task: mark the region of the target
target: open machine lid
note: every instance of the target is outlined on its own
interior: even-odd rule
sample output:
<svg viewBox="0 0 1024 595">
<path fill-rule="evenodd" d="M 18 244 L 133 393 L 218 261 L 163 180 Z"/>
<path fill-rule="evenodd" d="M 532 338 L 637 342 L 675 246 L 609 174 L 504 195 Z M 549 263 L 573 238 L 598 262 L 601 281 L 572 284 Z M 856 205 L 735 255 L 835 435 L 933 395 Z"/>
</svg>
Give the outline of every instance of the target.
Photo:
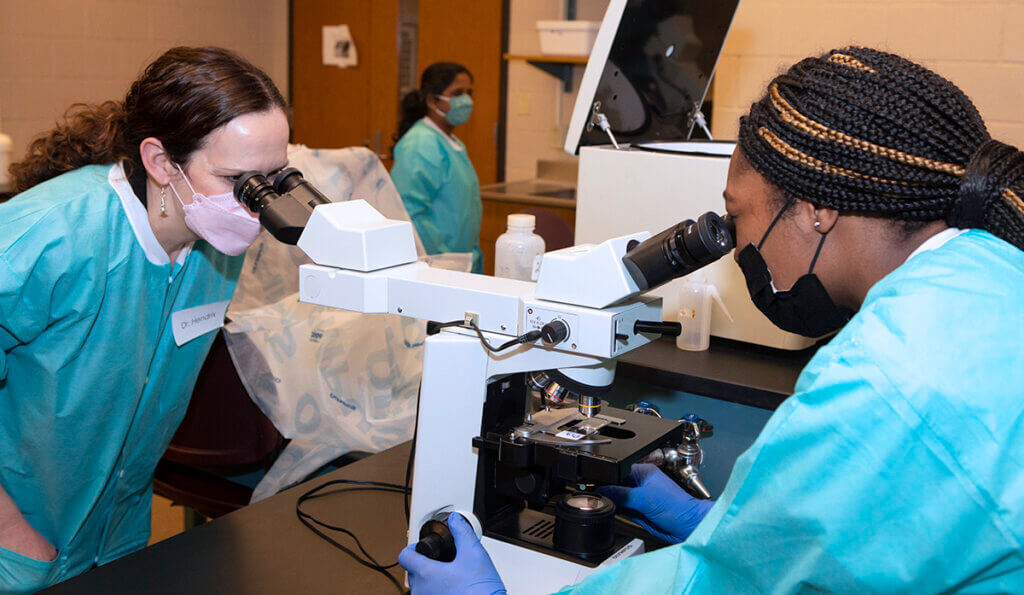
<svg viewBox="0 0 1024 595">
<path fill-rule="evenodd" d="M 621 143 L 689 139 L 694 123 L 693 115 L 702 103 L 738 4 L 740 0 L 611 0 L 606 12 L 589 58 L 576 100 L 564 147 L 566 152 L 576 155 L 581 145 L 610 144 L 609 136 L 593 123 L 594 112 L 599 111 L 606 116 L 616 140 Z"/>
</svg>

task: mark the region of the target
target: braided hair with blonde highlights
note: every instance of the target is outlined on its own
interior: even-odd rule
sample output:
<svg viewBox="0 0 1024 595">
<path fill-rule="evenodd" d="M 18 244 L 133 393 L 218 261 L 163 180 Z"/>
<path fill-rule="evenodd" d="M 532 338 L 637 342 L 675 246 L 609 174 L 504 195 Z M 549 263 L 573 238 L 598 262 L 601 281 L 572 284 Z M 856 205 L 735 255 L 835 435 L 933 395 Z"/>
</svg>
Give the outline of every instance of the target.
<svg viewBox="0 0 1024 595">
<path fill-rule="evenodd" d="M 904 222 L 911 229 L 926 222 L 942 220 L 955 227 L 983 228 L 1024 250 L 1024 153 L 1011 146 L 991 139 L 982 118 L 969 98 L 951 82 L 922 66 L 895 55 L 867 48 L 849 47 L 800 61 L 770 83 L 767 92 L 740 121 L 739 146 L 744 156 L 756 170 L 783 193 L 843 212 L 872 214 Z"/>
</svg>

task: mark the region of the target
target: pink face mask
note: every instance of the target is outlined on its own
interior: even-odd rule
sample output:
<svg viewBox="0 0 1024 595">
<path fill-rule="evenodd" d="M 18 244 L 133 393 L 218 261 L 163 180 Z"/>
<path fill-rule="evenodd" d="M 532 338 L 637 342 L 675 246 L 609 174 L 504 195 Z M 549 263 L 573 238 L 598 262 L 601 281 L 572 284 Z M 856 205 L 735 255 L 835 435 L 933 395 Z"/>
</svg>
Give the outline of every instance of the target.
<svg viewBox="0 0 1024 595">
<path fill-rule="evenodd" d="M 222 253 L 233 256 L 241 254 L 254 242 L 260 233 L 261 227 L 258 216 L 247 209 L 234 197 L 232 192 L 209 196 L 197 192 L 179 165 L 175 164 L 193 193 L 191 204 L 184 204 L 172 184 L 171 189 L 183 207 L 184 221 L 187 227 Z"/>
</svg>

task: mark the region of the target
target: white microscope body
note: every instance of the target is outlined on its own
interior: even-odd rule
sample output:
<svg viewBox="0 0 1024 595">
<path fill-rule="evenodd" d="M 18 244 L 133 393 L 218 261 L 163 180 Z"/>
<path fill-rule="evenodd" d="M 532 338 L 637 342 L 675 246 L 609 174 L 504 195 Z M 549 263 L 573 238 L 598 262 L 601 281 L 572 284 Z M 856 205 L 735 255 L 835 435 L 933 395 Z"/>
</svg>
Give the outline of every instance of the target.
<svg viewBox="0 0 1024 595">
<path fill-rule="evenodd" d="M 472 439 L 482 434 L 481 424 L 488 385 L 512 374 L 557 369 L 572 379 L 591 386 L 611 385 L 617 356 L 655 340 L 659 335 L 635 331 L 638 321 L 661 321 L 661 299 L 636 297 L 640 290 L 620 262 L 630 241 L 650 238 L 649 232 L 616 238 L 595 246 L 577 246 L 545 254 L 538 283 L 435 269 L 417 261 L 409 222 L 387 220 L 361 200 L 316 206 L 298 244 L 317 264 L 303 265 L 300 270 L 300 301 L 367 313 L 388 313 L 435 321 L 461 321 L 476 327 L 450 326 L 426 339 L 412 487 L 409 543 L 418 542 L 420 527 L 440 511 L 460 511 L 480 533 L 481 521 L 473 513 L 477 489 L 478 453 Z M 483 534 L 482 542 L 511 593 L 546 593 L 580 581 L 589 573 L 643 550 L 643 541 L 634 538 L 597 566 L 567 560 Z M 483 347 L 482 340 L 497 346 L 558 319 L 568 332 L 551 343 L 538 341 L 495 352 Z"/>
</svg>

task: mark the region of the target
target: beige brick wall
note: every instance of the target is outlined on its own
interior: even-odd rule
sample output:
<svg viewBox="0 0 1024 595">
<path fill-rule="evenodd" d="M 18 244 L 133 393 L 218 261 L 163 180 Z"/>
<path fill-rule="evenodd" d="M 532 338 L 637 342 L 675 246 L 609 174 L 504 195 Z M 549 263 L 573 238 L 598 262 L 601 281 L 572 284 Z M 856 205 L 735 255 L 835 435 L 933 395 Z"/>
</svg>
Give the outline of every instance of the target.
<svg viewBox="0 0 1024 595">
<path fill-rule="evenodd" d="M 738 121 L 773 76 L 799 59 L 848 44 L 869 45 L 897 53 L 922 63 L 955 82 L 974 100 L 994 137 L 1024 147 L 1024 0 L 742 0 L 715 76 L 713 131 L 717 138 L 735 138 Z M 555 78 L 523 62 L 509 63 L 507 179 L 530 178 L 537 158 L 567 158 L 560 150 L 583 68 L 576 68 L 576 83 L 570 93 L 563 93 Z M 564 18 L 564 2 L 553 0 L 511 0 L 510 51 L 525 54 L 539 50 L 535 20 Z M 608 0 L 580 0 L 579 18 L 601 20 Z"/>
<path fill-rule="evenodd" d="M 288 0 L 0 0 L 0 130 L 13 137 L 13 159 L 18 160 L 31 139 L 51 128 L 56 120 L 72 103 L 121 99 L 142 68 L 166 49 L 178 45 L 219 45 L 238 51 L 267 71 L 285 94 L 287 90 Z"/>
<path fill-rule="evenodd" d="M 570 92 L 565 93 L 561 80 L 521 60 L 508 63 L 506 170 L 506 180 L 521 180 L 535 177 L 537 159 L 575 160 L 562 150 L 566 128 L 570 119 L 578 86 L 584 70 L 582 66 L 573 67 L 574 83 Z M 509 47 L 510 54 L 540 54 L 540 43 L 535 21 L 564 19 L 566 14 L 565 0 L 510 0 Z M 577 19 L 601 21 L 608 0 L 577 0 Z"/>
<path fill-rule="evenodd" d="M 799 59 L 849 44 L 866 45 L 897 53 L 925 65 L 953 81 L 973 99 L 994 137 L 1019 146 L 1024 145 L 1024 0 L 742 0 L 715 76 L 713 133 L 722 138 L 736 138 L 737 120 L 761 94 L 768 80 Z"/>
</svg>

